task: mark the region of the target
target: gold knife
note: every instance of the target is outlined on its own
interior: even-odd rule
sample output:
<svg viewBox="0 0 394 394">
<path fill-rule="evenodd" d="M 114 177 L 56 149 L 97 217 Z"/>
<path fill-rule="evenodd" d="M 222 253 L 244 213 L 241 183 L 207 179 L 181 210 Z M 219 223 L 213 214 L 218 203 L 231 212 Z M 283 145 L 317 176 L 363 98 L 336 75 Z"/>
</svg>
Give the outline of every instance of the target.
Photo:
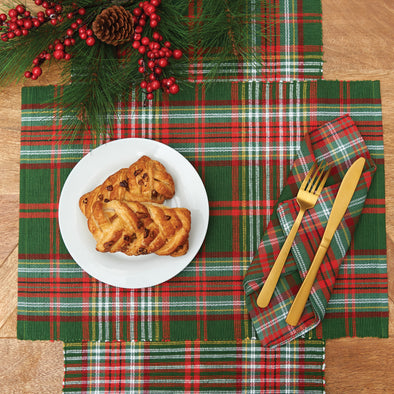
<svg viewBox="0 0 394 394">
<path fill-rule="evenodd" d="M 345 213 L 352 198 L 363 170 L 365 163 L 365 158 L 358 158 L 351 166 L 348 170 L 342 181 L 334 202 L 323 236 L 317 251 L 306 276 L 294 300 L 286 319 L 286 321 L 289 325 L 296 326 L 303 312 L 314 282 L 321 264 L 333 237 Z"/>
</svg>

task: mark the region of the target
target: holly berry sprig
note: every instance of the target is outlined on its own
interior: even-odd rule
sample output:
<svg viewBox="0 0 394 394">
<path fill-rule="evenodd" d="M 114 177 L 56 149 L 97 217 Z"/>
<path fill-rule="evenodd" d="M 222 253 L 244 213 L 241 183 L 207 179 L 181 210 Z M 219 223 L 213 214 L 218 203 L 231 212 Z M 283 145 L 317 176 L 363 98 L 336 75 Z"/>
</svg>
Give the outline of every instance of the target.
<svg viewBox="0 0 394 394">
<path fill-rule="evenodd" d="M 16 37 L 28 35 L 31 30 L 36 29 L 45 23 L 49 23 L 54 26 L 64 21 L 63 7 L 60 3 L 49 2 L 45 0 L 35 0 L 35 5 L 44 7 L 44 11 L 39 11 L 36 16 L 32 16 L 30 11 L 26 10 L 24 6 L 20 4 L 8 11 L 8 18 L 6 14 L 0 14 L 0 27 L 6 31 L 1 34 L 1 40 L 6 42 Z M 33 61 L 33 67 L 31 71 L 26 71 L 24 75 L 26 78 L 37 79 L 42 73 L 41 64 L 52 57 L 58 60 L 70 60 L 71 56 L 65 49 L 76 44 L 74 34 L 78 29 L 79 38 L 86 41 L 87 46 L 91 46 L 95 44 L 95 40 L 92 30 L 88 29 L 81 18 L 87 11 L 83 8 L 77 8 L 76 10 L 67 13 L 66 18 L 70 20 L 75 19 L 63 38 L 54 40 L 53 44 L 48 45 L 48 50 L 42 51 Z"/>
<path fill-rule="evenodd" d="M 76 39 L 84 40 L 88 46 L 93 46 L 96 42 L 91 26 L 83 20 L 86 13 L 86 9 L 73 4 L 73 11 L 66 10 L 60 2 L 56 3 L 46 0 L 34 0 L 36 6 L 42 6 L 44 10 L 38 12 L 34 17 L 21 3 L 8 11 L 8 15 L 0 13 L 0 24 L 1 40 L 5 42 L 21 36 L 25 36 L 45 23 L 49 23 L 54 26 L 63 23 L 68 20 L 70 24 L 63 36 L 56 39 L 44 50 L 33 59 L 32 69 L 25 72 L 24 77 L 36 80 L 42 73 L 42 64 L 47 60 L 53 58 L 57 60 L 70 60 L 72 56 L 68 49 L 76 44 Z M 141 1 L 132 11 L 134 30 L 130 39 L 131 45 L 141 56 L 138 60 L 138 70 L 143 76 L 140 86 L 147 100 L 153 100 L 154 92 L 160 89 L 171 94 L 176 94 L 179 90 L 179 86 L 174 76 L 168 76 L 165 70 L 171 64 L 171 59 L 178 60 L 184 55 L 180 49 L 172 49 L 170 41 L 165 41 L 162 35 L 157 31 L 161 18 L 157 12 L 162 0 Z M 147 24 L 153 31 L 150 38 L 144 34 L 144 29 Z"/>
<path fill-rule="evenodd" d="M 171 44 L 168 40 L 163 42 L 163 37 L 158 31 L 154 30 L 151 38 L 142 35 L 144 26 L 148 23 L 152 29 L 156 29 L 160 23 L 161 17 L 157 13 L 157 6 L 158 8 L 162 0 L 144 1 L 139 3 L 138 7 L 133 9 L 133 20 L 135 28 L 132 43 L 132 47 L 138 51 L 142 56 L 138 61 L 138 71 L 145 76 L 140 85 L 146 95 L 146 100 L 151 100 L 155 97 L 153 92 L 161 88 L 167 93 L 176 94 L 179 90 L 179 86 L 176 82 L 176 79 L 172 76 L 168 78 L 163 77 L 163 71 L 170 63 L 170 58 L 179 59 L 184 55 L 180 49 L 171 50 Z"/>
</svg>

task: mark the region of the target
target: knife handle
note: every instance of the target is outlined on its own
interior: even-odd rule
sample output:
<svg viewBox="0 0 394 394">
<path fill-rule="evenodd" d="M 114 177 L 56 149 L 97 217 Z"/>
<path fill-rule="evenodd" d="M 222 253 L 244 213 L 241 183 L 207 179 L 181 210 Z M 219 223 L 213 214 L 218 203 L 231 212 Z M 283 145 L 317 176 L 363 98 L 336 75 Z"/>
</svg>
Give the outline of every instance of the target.
<svg viewBox="0 0 394 394">
<path fill-rule="evenodd" d="M 305 306 L 310 294 L 313 284 L 315 280 L 321 264 L 324 258 L 330 243 L 323 237 L 321 242 L 313 260 L 306 276 L 294 300 L 286 319 L 287 323 L 292 326 L 296 326 L 297 325 L 304 310 Z"/>
</svg>

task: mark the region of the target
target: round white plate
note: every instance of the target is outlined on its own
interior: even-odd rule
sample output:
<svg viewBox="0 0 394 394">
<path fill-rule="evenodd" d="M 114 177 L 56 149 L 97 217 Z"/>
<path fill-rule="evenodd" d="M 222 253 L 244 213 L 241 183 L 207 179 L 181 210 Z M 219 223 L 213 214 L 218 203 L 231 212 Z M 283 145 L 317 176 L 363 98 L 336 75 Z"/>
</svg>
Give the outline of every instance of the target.
<svg viewBox="0 0 394 394">
<path fill-rule="evenodd" d="M 173 277 L 183 270 L 192 260 L 200 249 L 206 234 L 209 218 L 209 208 L 208 199 L 205 188 L 197 172 L 188 160 L 175 150 L 164 144 L 149 139 L 133 138 L 116 140 L 100 146 L 93 150 L 78 162 L 69 175 L 63 187 L 59 202 L 59 221 L 60 231 L 67 249 L 77 264 L 90 275 L 103 282 L 115 286 L 125 288 L 142 288 L 157 285 Z M 87 226 L 87 220 L 80 210 L 78 205 L 80 196 L 93 189 L 100 184 L 110 175 L 122 168 L 128 167 L 144 155 L 162 163 L 173 178 L 175 183 L 175 196 L 170 200 L 166 201 L 165 205 L 172 207 L 183 207 L 191 210 L 191 230 L 189 236 L 189 250 L 185 255 L 177 257 L 163 256 L 152 254 L 140 256 L 128 256 L 122 253 L 102 253 L 95 250 L 96 243 Z"/>
</svg>

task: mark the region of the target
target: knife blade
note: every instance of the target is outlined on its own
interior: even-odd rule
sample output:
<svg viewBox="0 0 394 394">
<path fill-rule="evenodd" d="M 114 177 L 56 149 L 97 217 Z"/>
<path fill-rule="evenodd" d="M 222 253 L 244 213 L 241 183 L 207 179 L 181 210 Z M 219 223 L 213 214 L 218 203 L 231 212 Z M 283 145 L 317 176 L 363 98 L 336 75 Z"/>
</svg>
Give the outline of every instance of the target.
<svg viewBox="0 0 394 394">
<path fill-rule="evenodd" d="M 311 291 L 314 282 L 321 264 L 333 237 L 346 211 L 355 191 L 365 164 L 365 158 L 359 158 L 349 168 L 342 181 L 336 196 L 322 239 L 306 276 L 294 300 L 287 316 L 286 321 L 289 325 L 293 326 L 297 325 L 302 314 Z"/>
</svg>

